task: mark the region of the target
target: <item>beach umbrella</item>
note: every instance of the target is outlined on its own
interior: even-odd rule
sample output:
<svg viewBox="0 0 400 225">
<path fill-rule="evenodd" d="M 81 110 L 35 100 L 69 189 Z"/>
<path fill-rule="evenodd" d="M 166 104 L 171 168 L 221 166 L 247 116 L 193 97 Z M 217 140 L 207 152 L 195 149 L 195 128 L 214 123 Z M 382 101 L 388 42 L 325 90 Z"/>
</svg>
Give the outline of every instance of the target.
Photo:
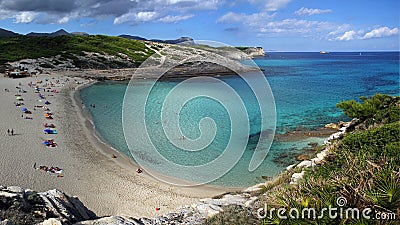
<svg viewBox="0 0 400 225">
<path fill-rule="evenodd" d="M 47 105 L 52 104 L 48 101 L 46 101 L 45 104 Z"/>
<path fill-rule="evenodd" d="M 51 116 L 47 113 L 43 115 L 46 117 L 48 117 Z"/>
<path fill-rule="evenodd" d="M 16 96 L 16 100 L 23 100 L 23 98 L 18 96 L 17 98 Z"/>
<path fill-rule="evenodd" d="M 20 109 L 24 112 L 25 112 L 29 109 L 25 108 Z"/>
</svg>

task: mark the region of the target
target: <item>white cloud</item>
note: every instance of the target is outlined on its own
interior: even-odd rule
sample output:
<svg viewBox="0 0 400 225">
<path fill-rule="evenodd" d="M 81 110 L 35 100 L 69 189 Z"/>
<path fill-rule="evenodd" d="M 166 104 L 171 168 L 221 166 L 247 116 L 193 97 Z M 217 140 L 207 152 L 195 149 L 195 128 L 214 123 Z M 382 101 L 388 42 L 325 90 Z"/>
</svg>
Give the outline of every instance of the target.
<svg viewBox="0 0 400 225">
<path fill-rule="evenodd" d="M 20 12 L 14 16 L 14 23 L 30 23 L 39 16 L 39 13 L 35 12 Z"/>
<path fill-rule="evenodd" d="M 166 23 L 175 23 L 179 21 L 188 19 L 194 16 L 195 15 L 189 14 L 191 15 L 182 15 L 174 16 L 168 15 L 159 19 L 158 21 Z"/>
<path fill-rule="evenodd" d="M 145 22 L 152 21 L 157 16 L 157 12 L 151 11 L 146 11 L 144 12 L 130 12 L 114 19 L 114 24 L 119 24 L 124 23 L 130 21 L 141 22 Z"/>
<path fill-rule="evenodd" d="M 291 19 L 277 20 L 278 21 L 273 20 L 276 14 L 275 13 L 271 15 L 267 13 L 263 12 L 262 13 L 246 14 L 229 12 L 218 19 L 217 22 L 228 23 L 236 23 L 240 24 L 245 27 L 258 36 L 267 36 L 286 35 L 319 38 L 326 36 L 326 33 L 333 32 L 341 26 L 345 27 L 345 25 L 338 25 L 330 22 L 311 20 L 301 20 L 290 18 Z"/>
<path fill-rule="evenodd" d="M 156 12 L 130 12 L 128 13 L 114 19 L 114 24 L 119 24 L 130 21 L 143 22 L 149 21 L 153 19 L 156 15 Z"/>
<path fill-rule="evenodd" d="M 268 11 L 276 11 L 280 9 L 285 7 L 291 0 L 268 0 L 266 4 L 265 5 L 265 10 Z"/>
<path fill-rule="evenodd" d="M 364 39 L 377 38 L 391 36 L 395 35 L 399 33 L 399 29 L 397 28 L 389 29 L 391 28 L 385 27 L 381 27 L 374 29 L 364 35 L 361 39 Z"/>
<path fill-rule="evenodd" d="M 136 21 L 142 22 L 151 21 L 157 14 L 157 12 L 148 11 L 146 12 L 139 12 L 135 15 Z"/>
<path fill-rule="evenodd" d="M 228 13 L 224 15 L 217 20 L 217 22 L 224 23 L 241 23 L 246 24 L 250 26 L 257 26 L 267 22 L 275 16 L 275 14 L 269 14 L 264 12 L 251 14 L 228 12 Z"/>
<path fill-rule="evenodd" d="M 278 10 L 283 8 L 286 7 L 287 4 L 293 0 L 249 0 L 247 1 L 251 4 L 255 4 L 260 5 L 263 7 L 263 11 L 271 12 L 272 11 L 278 11 Z"/>
<path fill-rule="evenodd" d="M 310 15 L 308 16 L 314 15 L 328 13 L 332 12 L 332 10 L 328 9 L 314 9 L 302 7 L 302 8 L 298 9 L 300 10 L 295 11 L 295 14 L 298 15 Z"/>
<path fill-rule="evenodd" d="M 70 19 L 68 16 L 65 16 L 63 17 L 57 21 L 59 22 L 57 23 L 62 24 L 67 23 Z"/>
<path fill-rule="evenodd" d="M 379 27 L 372 30 L 368 32 L 366 32 L 363 30 L 355 31 L 353 30 L 347 31 L 343 34 L 333 39 L 334 40 L 342 41 L 361 40 L 375 38 L 379 38 L 391 36 L 399 34 L 399 30 L 400 29 L 396 28 L 391 29 L 385 26 L 386 27 Z"/>
<path fill-rule="evenodd" d="M 357 33 L 353 30 L 351 30 L 346 32 L 342 35 L 335 38 L 337 39 L 334 40 L 343 41 L 347 41 L 352 40 L 357 38 L 356 35 Z"/>
<path fill-rule="evenodd" d="M 158 4 L 174 5 L 183 8 L 199 9 L 217 9 L 218 5 L 222 4 L 221 3 L 221 1 L 217 0 L 158 0 L 154 1 L 160 3 Z"/>
<path fill-rule="evenodd" d="M 113 18 L 115 24 L 128 23 L 136 24 L 146 22 L 161 22 L 170 23 L 192 18 L 198 11 L 204 11 L 215 10 L 226 4 L 226 0 L 70 0 L 66 1 L 50 0 L 37 0 L 33 1 L 23 0 L 0 0 L 0 19 L 4 19 L 13 18 L 15 23 L 27 23 L 31 22 L 47 24 L 64 23 L 76 18 L 105 18 L 109 17 Z"/>
</svg>

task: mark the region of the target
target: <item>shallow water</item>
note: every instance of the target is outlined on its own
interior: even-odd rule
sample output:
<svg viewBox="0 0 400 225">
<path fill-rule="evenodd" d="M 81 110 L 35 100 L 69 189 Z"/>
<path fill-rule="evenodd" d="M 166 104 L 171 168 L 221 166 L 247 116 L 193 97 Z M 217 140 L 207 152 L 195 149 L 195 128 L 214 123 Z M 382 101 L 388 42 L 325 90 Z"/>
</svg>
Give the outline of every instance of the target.
<svg viewBox="0 0 400 225">
<path fill-rule="evenodd" d="M 341 100 L 353 99 L 362 96 L 370 96 L 376 93 L 399 95 L 399 52 L 391 53 L 333 53 L 322 55 L 318 53 L 272 53 L 267 57 L 254 60 L 263 70 L 274 94 L 277 114 L 277 123 L 276 132 L 281 133 L 296 129 L 314 129 L 331 122 L 337 122 L 341 120 L 349 120 L 334 106 Z M 231 135 L 229 114 L 221 104 L 209 98 L 204 97 L 196 98 L 188 102 L 180 111 L 176 111 L 179 116 L 179 124 L 183 134 L 188 138 L 195 139 L 201 135 L 198 125 L 202 118 L 209 117 L 214 120 L 216 127 L 215 139 L 202 151 L 192 152 L 181 151 L 165 139 L 164 131 L 161 125 L 174 115 L 161 116 L 160 112 L 165 97 L 180 81 L 159 81 L 151 93 L 146 109 L 146 124 L 152 141 L 161 150 L 161 154 L 168 159 L 184 165 L 199 165 L 214 159 L 221 153 L 229 141 Z M 251 137 L 243 156 L 233 169 L 212 184 L 235 187 L 243 187 L 264 181 L 260 176 L 274 176 L 294 160 L 291 153 L 297 153 L 311 142 L 323 142 L 322 138 L 310 138 L 294 142 L 274 142 L 267 157 L 258 169 L 252 172 L 248 172 L 248 166 L 258 139 L 258 135 L 260 131 L 260 114 L 257 102 L 250 90 L 239 77 L 226 77 L 220 79 L 230 85 L 239 94 L 245 104 L 250 122 L 250 134 L 242 134 Z M 122 128 L 122 108 L 127 82 L 101 82 L 82 90 L 80 94 L 85 105 L 91 113 L 97 131 L 103 140 L 115 148 L 129 155 Z M 218 92 L 218 88 L 209 83 L 199 84 L 192 89 L 180 90 L 182 95 L 200 89 L 208 93 Z M 133 96 L 141 96 L 141 90 L 149 81 L 144 80 L 134 83 L 137 93 L 129 93 Z M 128 109 L 134 115 L 137 108 L 133 97 Z M 286 154 L 291 156 L 282 159 L 280 163 L 274 160 Z M 179 177 L 187 180 L 191 177 Z M 97 107 L 90 107 L 91 103 Z"/>
</svg>

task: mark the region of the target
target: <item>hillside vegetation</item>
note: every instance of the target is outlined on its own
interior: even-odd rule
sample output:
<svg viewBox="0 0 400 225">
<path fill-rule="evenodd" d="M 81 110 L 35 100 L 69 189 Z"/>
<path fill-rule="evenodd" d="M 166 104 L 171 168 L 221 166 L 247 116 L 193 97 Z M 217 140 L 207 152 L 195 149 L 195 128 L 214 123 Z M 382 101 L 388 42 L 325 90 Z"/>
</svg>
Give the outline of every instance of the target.
<svg viewBox="0 0 400 225">
<path fill-rule="evenodd" d="M 128 60 L 136 65 L 140 65 L 147 58 L 155 52 L 147 47 L 144 42 L 117 37 L 113 37 L 101 35 L 79 36 L 64 36 L 50 37 L 37 37 L 21 36 L 4 38 L 0 38 L 0 64 L 26 59 L 34 59 L 44 57 L 53 57 L 61 54 L 65 59 L 78 60 L 77 56 L 82 56 L 86 52 L 105 54 Z"/>
<path fill-rule="evenodd" d="M 335 141 L 330 147 L 330 153 L 326 158 L 323 165 L 307 168 L 303 179 L 296 185 L 288 185 L 292 173 L 299 172 L 299 168 L 285 172 L 272 181 L 266 183 L 262 192 L 257 194 L 259 198 L 258 207 L 268 206 L 266 218 L 260 219 L 257 215 L 257 208 L 247 209 L 237 209 L 233 207 L 227 207 L 225 211 L 207 220 L 204 224 L 234 224 L 234 221 L 240 221 L 240 224 L 399 224 L 400 212 L 400 97 L 377 94 L 372 97 L 362 97 L 360 103 L 354 100 L 341 102 L 337 105 L 347 116 L 359 119 L 350 127 L 350 132 L 345 135 L 343 139 Z M 305 218 L 291 219 L 289 213 L 292 208 L 301 213 L 305 211 Z M 345 211 L 349 208 L 351 209 L 358 208 L 360 217 L 352 216 L 353 211 Z M 277 210 L 269 211 L 273 208 L 282 208 L 287 209 L 278 216 Z M 361 213 L 364 209 L 369 210 L 368 218 L 363 217 Z M 315 209 L 315 218 L 306 211 L 311 208 Z M 326 210 L 330 208 L 338 209 L 330 216 Z"/>
</svg>

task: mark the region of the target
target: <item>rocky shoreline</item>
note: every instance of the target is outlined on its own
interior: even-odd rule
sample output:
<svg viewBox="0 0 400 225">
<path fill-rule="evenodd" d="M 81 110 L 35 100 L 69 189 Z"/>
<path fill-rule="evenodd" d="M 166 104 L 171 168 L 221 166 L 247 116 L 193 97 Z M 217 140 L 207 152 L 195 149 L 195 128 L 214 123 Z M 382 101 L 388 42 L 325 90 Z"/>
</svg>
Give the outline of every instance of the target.
<svg viewBox="0 0 400 225">
<path fill-rule="evenodd" d="M 209 65 L 203 65 L 199 67 L 189 66 L 171 68 L 167 73 L 163 74 L 164 69 L 160 68 L 133 68 L 121 69 L 99 70 L 94 70 L 70 71 L 60 71 L 60 73 L 70 76 L 100 81 L 110 80 L 115 81 L 128 81 L 132 79 L 158 79 L 159 75 L 164 74 L 159 80 L 168 80 L 190 78 L 190 77 L 207 76 L 217 77 L 222 76 L 235 76 L 237 72 L 242 73 L 247 73 L 256 72 L 260 70 L 257 68 L 247 67 L 237 68 L 236 72 L 229 69 L 225 68 L 221 66 Z"/>
</svg>

